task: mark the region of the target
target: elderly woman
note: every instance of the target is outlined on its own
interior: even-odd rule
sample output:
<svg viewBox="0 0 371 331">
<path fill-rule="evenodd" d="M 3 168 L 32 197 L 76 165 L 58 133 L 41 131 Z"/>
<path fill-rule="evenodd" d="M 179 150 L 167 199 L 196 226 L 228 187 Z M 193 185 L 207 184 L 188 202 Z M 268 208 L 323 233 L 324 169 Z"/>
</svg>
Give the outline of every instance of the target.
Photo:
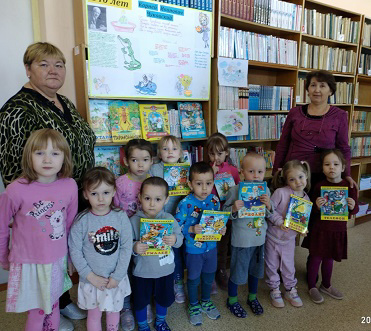
<svg viewBox="0 0 371 331">
<path fill-rule="evenodd" d="M 95 136 L 88 124 L 80 115 L 71 101 L 67 98 L 57 93 L 64 83 L 66 72 L 64 55 L 59 49 L 51 44 L 39 42 L 29 46 L 24 55 L 23 61 L 29 81 L 11 98 L 4 105 L 0 111 L 0 170 L 5 186 L 21 175 L 21 161 L 23 148 L 32 131 L 44 128 L 51 128 L 61 132 L 68 142 L 72 153 L 74 168 L 73 178 L 80 184 L 80 180 L 85 171 L 94 165 L 94 152 Z M 68 292 L 61 297 L 60 303 L 61 313 L 71 318 L 80 319 L 86 316 L 69 298 Z M 69 320 L 61 319 L 61 330 L 73 330 L 73 325 Z"/>
<path fill-rule="evenodd" d="M 328 104 L 328 98 L 336 92 L 336 83 L 333 75 L 325 70 L 309 72 L 306 79 L 306 88 L 311 102 L 307 105 L 296 107 L 290 110 L 283 128 L 282 134 L 276 150 L 276 154 L 273 169 L 273 174 L 288 161 L 295 159 L 306 161 L 310 164 L 312 175 L 312 186 L 322 178 L 322 167 L 320 159 L 321 152 L 326 149 L 337 148 L 341 150 L 344 155 L 347 162 L 345 173 L 346 178 L 350 183 L 352 188 L 355 183 L 350 175 L 350 159 L 351 157 L 348 134 L 348 117 L 347 112 L 337 107 Z"/>
</svg>

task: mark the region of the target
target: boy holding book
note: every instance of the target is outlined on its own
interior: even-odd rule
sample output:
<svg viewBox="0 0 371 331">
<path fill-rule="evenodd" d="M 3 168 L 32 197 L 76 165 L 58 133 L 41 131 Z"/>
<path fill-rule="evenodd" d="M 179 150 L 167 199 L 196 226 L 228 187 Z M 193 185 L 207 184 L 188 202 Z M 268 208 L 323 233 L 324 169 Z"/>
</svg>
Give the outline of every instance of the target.
<svg viewBox="0 0 371 331">
<path fill-rule="evenodd" d="M 232 228 L 231 253 L 231 261 L 230 276 L 228 284 L 228 294 L 227 307 L 236 317 L 245 318 L 247 314 L 238 301 L 237 294 L 238 285 L 242 285 L 248 283 L 249 292 L 247 302 L 254 314 L 260 316 L 263 312 L 263 308 L 256 297 L 258 285 L 258 279 L 264 277 L 264 247 L 267 225 L 266 221 L 258 222 L 252 218 L 239 218 L 238 211 L 244 206 L 244 202 L 239 199 L 239 186 L 234 186 L 228 192 L 223 210 L 231 212 Z M 246 155 L 242 161 L 242 171 L 245 182 L 263 181 L 266 169 L 266 163 L 262 155 L 251 152 Z M 260 195 L 260 200 L 266 207 L 266 216 L 271 215 L 273 211 L 271 206 L 269 189 L 267 189 L 267 194 Z"/>
<path fill-rule="evenodd" d="M 217 267 L 217 246 L 215 241 L 203 242 L 194 240 L 195 235 L 202 232 L 202 227 L 199 223 L 202 215 L 203 210 L 213 210 L 218 211 L 220 207 L 219 199 L 215 195 L 211 194 L 214 184 L 214 175 L 212 167 L 204 162 L 197 162 L 191 166 L 189 174 L 189 186 L 192 192 L 178 204 L 177 212 L 175 217 L 182 229 L 185 239 L 186 251 L 186 255 L 185 259 L 188 272 L 188 282 L 187 282 L 189 301 L 188 311 L 190 316 L 190 323 L 193 325 L 202 325 L 202 311 L 211 319 L 218 319 L 220 315 L 219 311 L 210 300 L 211 287 L 214 280 Z M 198 286 L 201 280 L 201 302 L 199 305 L 198 296 Z M 225 227 L 219 232 L 224 236 L 226 228 Z"/>
</svg>

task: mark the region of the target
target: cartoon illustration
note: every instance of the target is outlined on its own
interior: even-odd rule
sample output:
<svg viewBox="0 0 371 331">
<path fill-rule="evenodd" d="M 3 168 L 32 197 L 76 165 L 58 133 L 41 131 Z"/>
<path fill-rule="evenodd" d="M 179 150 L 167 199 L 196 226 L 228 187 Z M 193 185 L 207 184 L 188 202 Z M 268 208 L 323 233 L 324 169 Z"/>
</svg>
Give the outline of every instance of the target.
<svg viewBox="0 0 371 331">
<path fill-rule="evenodd" d="M 118 146 L 100 146 L 94 148 L 95 160 L 95 165 L 104 167 L 108 169 L 114 173 L 116 177 L 120 176 L 120 151 L 119 153 L 120 147 Z"/>
<path fill-rule="evenodd" d="M 135 23 L 129 22 L 126 16 L 125 15 L 125 10 L 122 10 L 122 14 L 118 21 L 112 21 L 111 24 L 116 31 L 121 32 L 126 32 L 133 33 L 135 29 L 136 25 Z"/>
<path fill-rule="evenodd" d="M 346 200 L 348 196 L 348 187 L 327 187 L 323 186 L 325 187 L 321 187 L 321 197 L 325 198 L 326 202 L 321 208 L 321 219 L 344 220 L 348 220 L 348 206 Z"/>
<path fill-rule="evenodd" d="M 93 81 L 95 89 L 95 90 L 99 91 L 99 94 L 108 94 L 110 92 L 110 88 L 108 84 L 104 83 L 105 79 L 104 75 L 102 78 L 94 78 Z"/>
<path fill-rule="evenodd" d="M 65 208 L 64 206 L 61 210 L 57 210 L 53 212 L 51 212 L 51 215 L 45 215 L 45 217 L 49 219 L 50 225 L 52 226 L 53 230 L 53 231 L 49 236 L 52 240 L 56 240 L 60 239 L 64 236 L 65 232 L 64 219 L 63 210 L 64 212 Z"/>
<path fill-rule="evenodd" d="M 297 231 L 304 234 L 307 230 L 309 221 L 310 214 L 312 207 L 312 202 L 306 200 L 291 194 L 288 208 L 286 216 L 283 224 L 293 230 Z"/>
<path fill-rule="evenodd" d="M 199 17 L 199 21 L 201 25 L 196 27 L 196 31 L 199 33 L 202 33 L 202 40 L 203 40 L 205 44 L 204 48 L 209 48 L 209 33 L 210 29 L 208 26 L 209 21 L 209 17 L 204 13 L 200 12 Z"/>
<path fill-rule="evenodd" d="M 190 97 L 192 96 L 192 92 L 189 88 L 191 84 L 193 78 L 191 76 L 182 74 L 177 77 L 178 79 L 178 83 L 176 84 L 176 88 L 179 94 L 180 95 L 181 95 L 180 91 L 184 92 L 184 96 Z"/>
<path fill-rule="evenodd" d="M 141 219 L 140 228 L 140 241 L 145 244 L 146 244 L 150 247 L 144 255 L 149 255 L 170 254 L 170 247 L 163 242 L 163 236 L 172 234 L 173 224 L 174 220 L 159 220 Z"/>
<path fill-rule="evenodd" d="M 266 193 L 267 189 L 266 182 L 243 182 L 239 184 L 239 200 L 244 201 L 244 207 L 239 210 L 239 217 L 241 218 L 250 217 L 265 216 L 265 205 L 261 202 L 259 198 L 261 195 Z"/>
<path fill-rule="evenodd" d="M 136 70 L 141 68 L 141 63 L 137 60 L 136 60 L 134 56 L 134 52 L 130 39 L 126 38 L 122 38 L 119 34 L 118 38 L 122 45 L 121 51 L 122 51 L 124 59 L 124 67 L 129 70 Z"/>
<path fill-rule="evenodd" d="M 177 163 L 175 164 L 164 164 L 164 180 L 168 183 L 169 187 L 169 195 L 184 195 L 188 194 L 189 190 L 188 184 L 188 176 L 190 164 L 186 163 Z"/>
<path fill-rule="evenodd" d="M 137 92 L 146 95 L 155 95 L 157 94 L 156 89 L 157 89 L 157 85 L 154 81 L 153 83 L 153 75 L 148 75 L 147 77 L 146 73 L 144 76 L 143 74 L 143 80 L 138 82 L 138 84 L 134 86 L 137 90 Z"/>
<path fill-rule="evenodd" d="M 231 187 L 235 186 L 235 182 L 232 175 L 228 173 L 220 173 L 215 176 L 215 178 L 214 182 L 220 201 L 222 201 L 226 200 L 226 197 L 228 192 Z"/>
<path fill-rule="evenodd" d="M 127 131 L 131 129 L 133 125 L 130 121 L 130 120 L 127 113 L 127 108 L 125 107 L 121 107 L 120 127 L 121 130 Z"/>
<path fill-rule="evenodd" d="M 231 212 L 221 212 L 208 210 L 204 210 L 199 223 L 202 227 L 202 233 L 195 236 L 195 240 L 202 241 L 219 241 L 221 238 L 220 230 L 224 228 Z"/>
<path fill-rule="evenodd" d="M 178 107 L 180 114 L 180 118 L 182 137 L 185 138 L 199 138 L 206 137 L 206 132 L 205 125 L 202 108 L 201 104 L 197 102 L 178 102 Z"/>
</svg>

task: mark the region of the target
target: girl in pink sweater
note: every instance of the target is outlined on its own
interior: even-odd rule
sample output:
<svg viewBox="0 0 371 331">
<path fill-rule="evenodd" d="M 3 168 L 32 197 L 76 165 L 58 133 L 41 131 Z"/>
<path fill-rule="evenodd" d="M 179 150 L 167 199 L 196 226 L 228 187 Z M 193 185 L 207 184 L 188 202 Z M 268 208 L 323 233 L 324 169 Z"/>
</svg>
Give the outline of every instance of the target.
<svg viewBox="0 0 371 331">
<path fill-rule="evenodd" d="M 8 185 L 5 192 L 0 195 L 1 212 L 0 217 L 0 265 L 9 272 L 6 311 L 11 312 L 28 312 L 25 331 L 45 330 L 58 330 L 60 317 L 59 308 L 59 297 L 73 285 L 67 273 L 67 239 L 69 230 L 77 211 L 78 191 L 76 182 L 71 178 L 73 168 L 69 146 L 63 135 L 53 129 L 42 129 L 33 132 L 27 141 L 23 151 L 22 162 L 22 168 L 23 172 L 20 178 Z M 8 249 L 10 234 L 9 223 L 13 217 L 11 250 Z M 72 263 L 68 267 L 72 274 Z"/>
</svg>

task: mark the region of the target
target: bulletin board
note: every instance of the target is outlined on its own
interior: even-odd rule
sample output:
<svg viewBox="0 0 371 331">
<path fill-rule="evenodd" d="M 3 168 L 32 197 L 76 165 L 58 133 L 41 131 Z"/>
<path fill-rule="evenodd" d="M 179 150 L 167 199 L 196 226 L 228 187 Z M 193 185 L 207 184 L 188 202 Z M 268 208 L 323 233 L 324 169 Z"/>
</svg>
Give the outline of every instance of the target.
<svg viewBox="0 0 371 331">
<path fill-rule="evenodd" d="M 212 23 L 211 12 L 199 10 L 152 1 L 87 0 L 86 4 L 88 40 L 88 64 L 89 98 L 125 98 L 174 99 L 209 100 L 210 86 Z"/>
</svg>

